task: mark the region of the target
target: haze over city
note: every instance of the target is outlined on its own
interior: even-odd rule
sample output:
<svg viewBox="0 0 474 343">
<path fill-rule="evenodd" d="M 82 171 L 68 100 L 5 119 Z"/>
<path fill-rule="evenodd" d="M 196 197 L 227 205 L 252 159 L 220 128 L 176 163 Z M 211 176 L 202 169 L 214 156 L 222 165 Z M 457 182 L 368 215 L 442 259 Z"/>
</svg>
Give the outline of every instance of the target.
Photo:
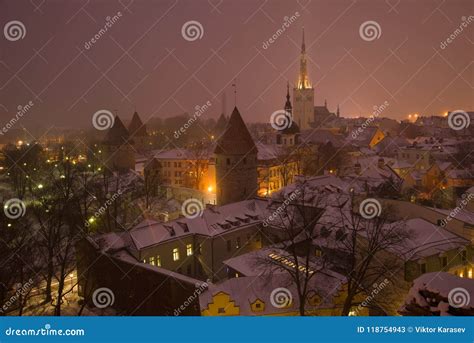
<svg viewBox="0 0 474 343">
<path fill-rule="evenodd" d="M 402 1 L 394 3 L 387 1 L 274 1 L 132 1 L 72 2 L 66 6 L 60 2 L 1 1 L 1 24 L 17 19 L 25 25 L 26 36 L 18 41 L 0 40 L 0 120 L 9 121 L 19 107 L 33 101 L 34 107 L 23 119 L 21 125 L 27 128 L 50 127 L 91 128 L 91 117 L 97 110 L 107 109 L 129 119 L 136 108 L 145 122 L 152 117 L 163 118 L 193 111 L 196 106 L 210 101 L 213 105 L 204 118 L 217 118 L 222 110 L 222 92 L 226 93 L 228 115 L 234 104 L 234 79 L 237 86 L 237 98 L 244 120 L 251 122 L 268 122 L 271 113 L 281 106 L 287 80 L 293 87 L 296 81 L 302 27 L 305 29 L 308 61 L 308 72 L 315 89 L 315 104 L 322 104 L 327 100 L 328 108 L 333 111 L 340 105 L 342 117 L 370 116 L 374 107 L 388 101 L 390 105 L 383 115 L 400 121 L 412 113 L 423 115 L 439 115 L 449 110 L 470 107 L 473 91 L 472 53 L 473 31 L 468 29 L 448 44 L 442 45 L 466 18 L 466 9 L 472 8 L 467 0 L 445 1 Z M 362 40 L 358 30 L 365 21 L 376 21 L 380 26 L 380 36 L 370 41 Z M 184 22 L 197 20 L 202 26 L 201 38 L 191 41 L 184 39 L 181 32 Z M 88 43 L 118 11 L 122 14 L 94 44 Z M 292 21 L 281 35 L 276 32 L 288 21 Z M 267 43 L 273 35 L 274 43 Z"/>
<path fill-rule="evenodd" d="M 0 1 L 0 71 L 0 342 L 18 336 L 57 335 L 63 328 L 66 336 L 84 336 L 88 342 L 119 341 L 203 341 L 288 342 L 355 342 L 354 335 L 366 343 L 396 340 L 404 342 L 473 341 L 472 321 L 461 317 L 474 316 L 474 193 L 473 0 L 198 0 Z M 164 317 L 246 316 L 255 329 L 236 330 L 245 322 L 184 319 L 170 326 Z M 285 321 L 290 316 L 312 316 L 311 321 Z M 285 320 L 258 321 L 263 316 Z M 69 321 L 57 320 L 64 316 L 75 316 Z M 31 317 L 21 323 L 14 317 Z"/>
</svg>

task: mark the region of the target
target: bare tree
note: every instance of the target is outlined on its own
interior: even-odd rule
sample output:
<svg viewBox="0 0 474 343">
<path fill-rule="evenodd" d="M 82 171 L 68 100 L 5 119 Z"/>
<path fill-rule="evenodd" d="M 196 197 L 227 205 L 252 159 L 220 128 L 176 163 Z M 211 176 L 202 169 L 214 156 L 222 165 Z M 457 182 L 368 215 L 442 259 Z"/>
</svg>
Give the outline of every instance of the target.
<svg viewBox="0 0 474 343">
<path fill-rule="evenodd" d="M 29 298 L 31 290 L 36 282 L 36 276 L 40 267 L 35 259 L 37 248 L 35 244 L 34 233 L 31 229 L 31 222 L 28 216 L 12 220 L 2 215 L 0 219 L 0 281 L 0 304 L 5 304 L 9 306 L 6 310 L 0 307 L 0 316 L 5 315 L 6 311 L 17 310 L 19 315 L 21 316 Z"/>
<path fill-rule="evenodd" d="M 270 271 L 275 270 L 284 271 L 295 286 L 299 303 L 299 312 L 301 316 L 307 315 L 306 305 L 311 292 L 310 281 L 318 274 L 327 269 L 328 265 L 326 258 L 315 256 L 312 241 L 314 228 L 320 218 L 322 211 L 320 207 L 321 198 L 310 197 L 306 181 L 296 182 L 297 188 L 285 198 L 275 199 L 272 208 L 273 212 L 265 223 L 272 230 L 266 230 L 265 235 L 278 251 L 278 258 L 271 258 L 267 256 L 257 258 L 256 264 L 265 266 Z M 289 263 L 282 263 L 282 261 L 289 261 Z"/>
<path fill-rule="evenodd" d="M 161 165 L 156 159 L 152 159 L 144 168 L 144 183 L 145 203 L 145 207 L 148 209 L 150 205 L 150 199 L 157 196 L 159 191 L 159 187 L 161 184 Z"/>
<path fill-rule="evenodd" d="M 190 181 L 190 187 L 198 190 L 202 188 L 202 180 L 205 173 L 207 171 L 209 159 L 209 144 L 203 141 L 199 141 L 190 145 L 188 150 L 190 155 L 188 157 L 189 163 L 187 171 L 187 175 Z"/>
<path fill-rule="evenodd" d="M 346 268 L 347 286 L 347 294 L 341 315 L 349 315 L 352 307 L 360 305 L 359 296 L 364 297 L 372 291 L 374 284 L 379 284 L 386 279 L 395 282 L 397 278 L 396 273 L 402 270 L 403 262 L 397 255 L 408 242 L 413 233 L 407 229 L 404 221 L 393 222 L 393 209 L 387 208 L 381 209 L 379 215 L 366 220 L 369 216 L 359 213 L 359 208 L 355 206 L 354 195 L 340 199 L 339 214 L 336 226 L 340 228 L 342 236 L 338 250 L 344 254 L 344 264 Z M 378 297 L 369 304 L 375 308 L 379 305 L 383 306 L 384 297 Z"/>
<path fill-rule="evenodd" d="M 294 177 L 297 173 L 297 168 L 298 170 L 296 156 L 293 155 L 294 147 L 281 147 L 278 151 L 277 159 L 280 167 L 279 170 L 282 182 L 282 187 L 285 187 L 292 183 Z"/>
</svg>

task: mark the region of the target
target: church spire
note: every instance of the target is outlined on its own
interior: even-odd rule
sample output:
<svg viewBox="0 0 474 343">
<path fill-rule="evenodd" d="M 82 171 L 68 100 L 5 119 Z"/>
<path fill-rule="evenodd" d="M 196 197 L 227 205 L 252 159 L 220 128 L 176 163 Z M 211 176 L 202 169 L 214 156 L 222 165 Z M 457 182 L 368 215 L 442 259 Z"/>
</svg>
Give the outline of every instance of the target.
<svg viewBox="0 0 474 343">
<path fill-rule="evenodd" d="M 292 106 L 290 98 L 289 87 L 289 82 L 287 82 L 287 91 L 285 107 L 284 108 L 285 112 L 292 114 Z"/>
<path fill-rule="evenodd" d="M 302 45 L 301 54 L 305 54 L 306 53 L 305 42 L 304 28 L 303 26 L 302 33 Z"/>
<path fill-rule="evenodd" d="M 300 89 L 306 89 L 311 88 L 311 84 L 307 73 L 306 50 L 305 42 L 304 29 L 303 27 L 302 40 L 301 52 L 300 61 L 300 70 L 298 80 L 297 88 Z"/>
</svg>

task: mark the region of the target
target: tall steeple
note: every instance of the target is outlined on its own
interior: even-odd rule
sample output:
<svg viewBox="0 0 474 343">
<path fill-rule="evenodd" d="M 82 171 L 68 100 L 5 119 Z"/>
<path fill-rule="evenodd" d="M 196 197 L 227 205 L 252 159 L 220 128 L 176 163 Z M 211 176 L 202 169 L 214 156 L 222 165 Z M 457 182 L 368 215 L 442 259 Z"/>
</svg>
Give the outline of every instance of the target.
<svg viewBox="0 0 474 343">
<path fill-rule="evenodd" d="M 292 114 L 292 106 L 290 98 L 289 87 L 289 82 L 287 82 L 287 91 L 286 100 L 285 104 L 284 109 L 287 113 Z"/>
<path fill-rule="evenodd" d="M 297 88 L 300 89 L 307 89 L 311 88 L 311 84 L 307 73 L 306 50 L 305 41 L 304 31 L 303 27 L 302 40 L 301 52 L 300 61 L 300 70 L 298 78 Z"/>
</svg>

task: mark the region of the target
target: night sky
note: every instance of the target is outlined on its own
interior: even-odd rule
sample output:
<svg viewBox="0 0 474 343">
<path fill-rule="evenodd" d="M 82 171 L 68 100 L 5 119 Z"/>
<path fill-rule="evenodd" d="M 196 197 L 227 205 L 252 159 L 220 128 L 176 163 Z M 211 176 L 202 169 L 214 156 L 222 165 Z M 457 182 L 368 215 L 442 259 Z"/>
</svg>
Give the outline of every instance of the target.
<svg viewBox="0 0 474 343">
<path fill-rule="evenodd" d="M 288 0 L 231 0 L 217 1 L 197 0 L 179 1 L 151 0 L 119 1 L 55 0 L 37 1 L 0 0 L 0 22 L 3 34 L 0 39 L 0 127 L 12 118 L 18 106 L 33 101 L 34 105 L 18 125 L 30 126 L 91 127 L 91 116 L 100 109 L 117 110 L 121 118 L 130 119 L 135 107 L 145 121 L 152 116 L 166 117 L 192 111 L 196 106 L 211 101 L 212 107 L 200 118 L 217 118 L 221 111 L 222 91 L 226 92 L 228 114 L 234 105 L 233 82 L 237 77 L 237 104 L 245 121 L 267 122 L 272 112 L 284 106 L 287 79 L 293 85 L 297 78 L 302 26 L 305 30 L 309 74 L 315 88 L 315 105 L 322 105 L 326 98 L 331 111 L 340 103 L 342 116 L 353 117 L 370 114 L 374 106 L 390 102 L 383 115 L 400 120 L 415 112 L 425 115 L 439 114 L 450 109 L 473 110 L 473 92 L 474 20 L 443 49 L 439 46 L 474 12 L 473 0 L 432 1 L 428 0 L 363 0 L 357 1 L 335 0 L 292 1 Z M 26 29 L 25 38 L 14 41 L 6 40 L 3 27 L 13 19 L 22 22 Z M 183 24 L 191 20 L 198 21 L 203 27 L 202 39 L 186 41 L 181 32 Z M 359 28 L 365 21 L 375 21 L 381 26 L 381 36 L 368 42 L 360 37 Z M 106 17 L 116 15 L 119 10 L 122 15 L 88 50 L 84 45 L 106 25 Z M 263 44 L 292 16 L 297 17 L 285 31 L 264 50 Z"/>
</svg>

